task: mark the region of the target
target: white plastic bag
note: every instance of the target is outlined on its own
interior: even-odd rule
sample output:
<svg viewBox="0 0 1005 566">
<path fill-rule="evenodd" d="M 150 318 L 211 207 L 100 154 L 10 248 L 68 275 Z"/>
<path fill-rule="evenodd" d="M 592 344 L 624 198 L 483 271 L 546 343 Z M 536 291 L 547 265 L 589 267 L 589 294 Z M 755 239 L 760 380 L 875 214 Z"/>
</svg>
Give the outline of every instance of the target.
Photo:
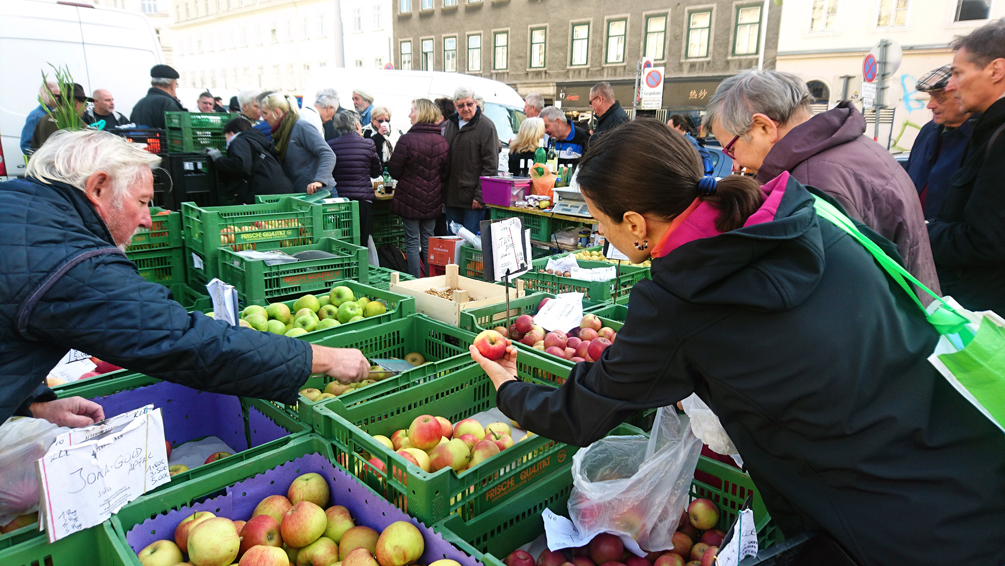
<svg viewBox="0 0 1005 566">
<path fill-rule="evenodd" d="M 718 454 L 731 456 L 742 468 L 742 461 L 735 446 L 722 426 L 720 420 L 708 406 L 695 394 L 691 394 L 688 398 L 683 399 L 681 403 L 683 409 L 690 419 L 691 428 L 696 436 L 714 452 Z"/>
<path fill-rule="evenodd" d="M 682 422 L 672 407 L 658 409 L 650 439 L 643 436 L 613 436 L 602 439 L 579 451 L 574 456 L 572 470 L 574 485 L 568 505 L 571 520 L 579 531 L 586 533 L 610 532 L 630 536 L 647 552 L 673 548 L 671 540 L 687 501 L 687 495 L 696 467 L 702 444 L 692 432 L 686 419 Z"/>
<path fill-rule="evenodd" d="M 38 510 L 39 496 L 38 478 L 35 464 L 45 453 L 57 436 L 69 430 L 58 426 L 42 419 L 22 417 L 12 417 L 0 425 L 0 526 L 5 525 L 15 518 Z"/>
</svg>

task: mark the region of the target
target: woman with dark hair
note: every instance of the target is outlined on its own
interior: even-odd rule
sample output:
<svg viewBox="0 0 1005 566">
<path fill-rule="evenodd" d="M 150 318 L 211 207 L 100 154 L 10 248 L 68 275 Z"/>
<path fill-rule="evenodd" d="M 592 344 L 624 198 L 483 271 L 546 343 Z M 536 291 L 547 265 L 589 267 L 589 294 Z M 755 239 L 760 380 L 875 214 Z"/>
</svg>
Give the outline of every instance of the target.
<svg viewBox="0 0 1005 566">
<path fill-rule="evenodd" d="M 434 102 L 440 111 L 441 119 L 440 123 L 438 124 L 441 128 L 441 133 L 445 129 L 448 118 L 456 112 L 454 101 L 448 97 L 444 97 L 435 100 Z"/>
<path fill-rule="evenodd" d="M 380 176 L 383 170 L 373 141 L 362 137 L 361 132 L 360 115 L 352 110 L 336 114 L 332 119 L 334 126 L 339 133 L 339 137 L 327 142 L 337 158 L 333 173 L 339 195 L 357 201 L 359 205 L 360 229 L 360 245 L 366 247 L 372 230 L 372 205 L 375 195 L 371 178 Z"/>
<path fill-rule="evenodd" d="M 940 336 L 908 294 L 890 281 L 869 252 L 842 230 L 815 213 L 815 197 L 833 201 L 784 173 L 762 186 L 748 176 L 704 177 L 698 157 L 686 140 L 659 122 L 638 119 L 603 135 L 582 157 L 577 176 L 585 201 L 608 241 L 636 263 L 652 258 L 652 280 L 642 280 L 632 288 L 626 321 L 616 340 L 593 362 L 578 362 L 559 389 L 517 380 L 515 348 L 496 363 L 470 351 L 497 387 L 497 407 L 510 418 L 557 441 L 585 447 L 640 410 L 672 405 L 694 393 L 716 413 L 747 467 L 775 524 L 789 537 L 805 531 L 824 531 L 862 565 L 1003 564 L 1005 553 L 1005 435 L 955 390 L 927 360 Z M 895 246 L 859 224 L 859 228 L 897 258 Z"/>
<path fill-rule="evenodd" d="M 224 134 L 227 141 L 227 153 L 224 157 L 219 150 L 212 149 L 207 151 L 213 160 L 226 194 L 232 194 L 238 203 L 254 204 L 256 195 L 269 194 L 286 194 L 294 192 L 292 184 L 283 172 L 281 166 L 273 153 L 272 142 L 260 131 L 252 127 L 251 123 L 244 117 L 237 117 L 227 122 L 224 127 Z"/>
</svg>

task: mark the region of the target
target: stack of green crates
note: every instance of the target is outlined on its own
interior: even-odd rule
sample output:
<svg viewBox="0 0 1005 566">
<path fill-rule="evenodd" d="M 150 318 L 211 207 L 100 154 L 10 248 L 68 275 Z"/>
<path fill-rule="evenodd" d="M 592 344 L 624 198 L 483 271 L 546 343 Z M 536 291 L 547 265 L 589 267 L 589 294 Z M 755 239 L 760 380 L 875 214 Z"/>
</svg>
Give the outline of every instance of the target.
<svg viewBox="0 0 1005 566">
<path fill-rule="evenodd" d="M 374 242 L 375 247 L 379 247 L 384 244 L 391 244 L 397 247 L 402 251 L 405 251 L 405 238 L 402 218 L 396 215 L 390 213 L 388 208 L 373 209 L 371 236 Z"/>
<path fill-rule="evenodd" d="M 146 280 L 168 286 L 185 283 L 185 266 L 183 244 L 181 214 L 152 206 L 150 210 L 152 225 L 150 229 L 141 229 L 133 238 L 130 246 L 126 248 L 126 256 L 137 265 L 140 275 Z"/>
<path fill-rule="evenodd" d="M 553 234 L 574 226 L 591 225 L 591 221 L 576 222 L 528 212 L 524 213 L 490 206 L 490 218 L 494 220 L 516 217 L 522 218 L 525 229 L 529 229 L 531 233 L 531 239 L 542 242 L 551 242 Z"/>
<path fill-rule="evenodd" d="M 329 237 L 360 245 L 359 203 L 355 201 L 337 202 L 316 202 L 307 200 L 308 195 L 301 193 L 283 195 L 259 195 L 255 196 L 257 204 L 276 204 L 285 199 L 292 198 L 314 203 L 322 208 L 322 230 L 321 237 Z"/>
<path fill-rule="evenodd" d="M 382 290 L 389 290 L 391 273 L 397 271 L 381 267 L 369 266 L 368 283 L 369 285 Z M 406 281 L 413 280 L 416 278 L 405 272 L 397 272 L 399 276 L 399 281 Z"/>
<path fill-rule="evenodd" d="M 223 132 L 223 128 L 227 122 L 239 114 L 205 113 L 175 112 L 165 112 L 165 119 L 167 135 L 166 153 L 201 153 L 206 149 L 211 148 L 226 152 L 226 139 Z"/>
<path fill-rule="evenodd" d="M 650 277 L 650 268 L 627 265 L 619 265 L 598 261 L 576 260 L 579 266 L 584 269 L 615 267 L 618 276 L 606 281 L 590 281 L 546 273 L 545 269 L 549 258 L 541 258 L 533 261 L 531 270 L 518 278 L 524 281 L 525 291 L 544 292 L 556 294 L 575 292 L 584 293 L 584 300 L 592 304 L 609 303 L 627 304 L 631 288 L 640 281 Z"/>
</svg>

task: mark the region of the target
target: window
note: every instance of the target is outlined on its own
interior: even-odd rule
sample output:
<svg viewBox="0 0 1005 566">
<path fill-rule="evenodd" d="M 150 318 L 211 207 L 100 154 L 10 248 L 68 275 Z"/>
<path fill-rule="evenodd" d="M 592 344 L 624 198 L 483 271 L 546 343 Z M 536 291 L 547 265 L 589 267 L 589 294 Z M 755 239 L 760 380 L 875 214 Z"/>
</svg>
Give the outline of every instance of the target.
<svg viewBox="0 0 1005 566">
<path fill-rule="evenodd" d="M 445 7 L 449 7 L 456 6 L 457 4 L 457 0 L 443 0 L 443 6 Z"/>
<path fill-rule="evenodd" d="M 709 45 L 712 10 L 706 11 L 697 11 L 689 14 L 688 27 L 688 46 L 686 56 L 688 58 L 707 58 L 709 55 Z"/>
<path fill-rule="evenodd" d="M 378 4 L 373 6 L 372 10 L 373 22 L 373 29 L 378 30 L 382 29 L 382 14 L 381 5 Z"/>
<path fill-rule="evenodd" d="M 815 80 L 807 82 L 807 86 L 812 98 L 811 104 L 829 104 L 829 89 L 825 83 Z"/>
<path fill-rule="evenodd" d="M 141 11 L 144 13 L 158 13 L 157 0 L 141 0 Z"/>
<path fill-rule="evenodd" d="M 264 88 L 264 67 L 262 66 L 257 67 L 258 87 L 260 88 Z"/>
<path fill-rule="evenodd" d="M 362 31 L 362 7 L 355 7 L 353 15 L 353 29 L 356 33 Z"/>
<path fill-rule="evenodd" d="M 384 65 L 384 60 L 382 56 L 379 56 L 374 59 L 376 69 L 377 68 L 382 68 Z"/>
<path fill-rule="evenodd" d="M 757 55 L 759 48 L 761 10 L 761 6 L 737 7 L 734 49 L 733 55 Z"/>
<path fill-rule="evenodd" d="M 582 23 L 572 25 L 570 57 L 570 66 L 588 66 L 589 34 L 590 23 Z"/>
<path fill-rule="evenodd" d="M 399 0 L 399 13 L 410 13 L 412 10 L 411 4 L 411 0 Z"/>
<path fill-rule="evenodd" d="M 667 15 L 658 15 L 646 17 L 646 34 L 644 52 L 644 56 L 654 60 L 661 60 L 665 58 L 665 36 L 667 21 Z"/>
<path fill-rule="evenodd" d="M 530 29 L 530 68 L 539 69 L 546 67 L 546 38 L 547 32 L 546 28 Z"/>
<path fill-rule="evenodd" d="M 240 32 L 240 43 L 241 47 L 248 47 L 247 33 L 247 29 L 242 26 Z"/>
<path fill-rule="evenodd" d="M 908 0 L 880 0 L 879 12 L 877 22 L 877 27 L 902 27 L 907 25 Z"/>
<path fill-rule="evenodd" d="M 357 58 L 355 61 L 355 67 L 360 68 L 362 68 L 364 63 L 364 60 L 361 58 Z"/>
<path fill-rule="evenodd" d="M 506 70 L 508 67 L 508 32 L 494 32 L 494 39 L 493 70 Z"/>
<path fill-rule="evenodd" d="M 963 21 L 984 20 L 989 18 L 990 0 L 958 0 L 954 21 L 958 22 Z"/>
<path fill-rule="evenodd" d="M 399 58 L 400 62 L 401 70 L 412 70 L 412 45 L 411 41 L 402 41 L 399 48 L 400 54 Z"/>
<path fill-rule="evenodd" d="M 837 17 L 837 0 L 814 0 L 811 12 L 810 32 L 834 31 L 836 29 Z"/>
<path fill-rule="evenodd" d="M 319 18 L 318 25 L 318 36 L 322 38 L 326 37 L 325 15 L 321 14 Z"/>
<path fill-rule="evenodd" d="M 467 72 L 481 72 L 481 34 L 469 35 L 467 38 Z"/>
<path fill-rule="evenodd" d="M 611 64 L 624 63 L 625 59 L 625 40 L 627 25 L 627 20 L 622 19 L 618 20 L 608 20 L 606 63 Z"/>
<path fill-rule="evenodd" d="M 292 18 L 288 18 L 285 23 L 286 23 L 285 28 L 285 32 L 284 41 L 293 41 L 294 37 L 293 31 L 294 27 Z"/>
<path fill-rule="evenodd" d="M 420 11 L 433 10 L 433 0 L 419 0 L 421 1 L 420 6 Z"/>
<path fill-rule="evenodd" d="M 433 70 L 434 62 L 434 39 L 423 39 L 421 42 L 421 70 L 426 71 Z"/>
<path fill-rule="evenodd" d="M 301 35 L 302 39 L 309 39 L 310 32 L 309 31 L 309 17 L 304 17 L 302 21 L 302 26 Z"/>
<path fill-rule="evenodd" d="M 457 72 L 457 37 L 445 37 L 443 41 L 444 59 L 444 72 Z"/>
<path fill-rule="evenodd" d="M 272 24 L 271 28 L 270 29 L 270 37 L 271 43 L 278 43 L 278 31 L 276 25 L 277 24 Z"/>
</svg>

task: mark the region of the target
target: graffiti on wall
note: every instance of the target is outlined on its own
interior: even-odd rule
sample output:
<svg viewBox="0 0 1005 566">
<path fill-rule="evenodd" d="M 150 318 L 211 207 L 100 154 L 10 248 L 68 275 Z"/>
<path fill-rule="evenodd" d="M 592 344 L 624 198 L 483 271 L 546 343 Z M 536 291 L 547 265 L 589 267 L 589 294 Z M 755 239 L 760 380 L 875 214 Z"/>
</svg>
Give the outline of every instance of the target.
<svg viewBox="0 0 1005 566">
<path fill-rule="evenodd" d="M 900 76 L 900 83 L 903 95 L 902 100 L 904 106 L 908 114 L 918 110 L 923 110 L 926 106 L 925 101 L 920 98 L 922 94 L 916 88 L 917 80 L 914 76 L 905 73 Z M 905 119 L 901 124 L 900 132 L 891 140 L 890 150 L 895 151 L 909 151 L 910 148 L 900 146 L 900 143 L 906 132 L 910 129 L 920 130 L 922 126 L 909 119 Z"/>
</svg>

